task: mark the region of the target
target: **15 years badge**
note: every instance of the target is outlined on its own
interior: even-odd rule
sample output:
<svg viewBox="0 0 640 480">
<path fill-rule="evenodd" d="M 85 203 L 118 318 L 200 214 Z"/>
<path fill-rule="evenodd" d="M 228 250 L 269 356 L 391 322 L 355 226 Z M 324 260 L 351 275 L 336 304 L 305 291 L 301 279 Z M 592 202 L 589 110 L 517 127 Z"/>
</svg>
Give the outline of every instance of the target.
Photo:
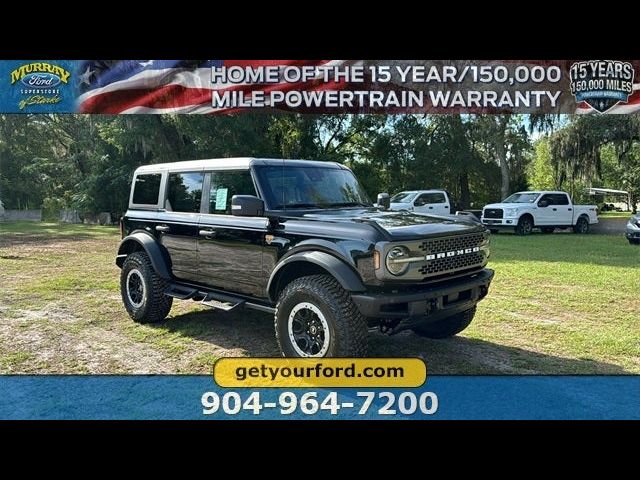
<svg viewBox="0 0 640 480">
<path fill-rule="evenodd" d="M 570 69 L 570 88 L 577 102 L 584 102 L 600 113 L 605 113 L 620 102 L 626 103 L 633 91 L 634 69 L 632 64 L 628 62 L 608 60 L 592 60 L 573 63 Z"/>
</svg>

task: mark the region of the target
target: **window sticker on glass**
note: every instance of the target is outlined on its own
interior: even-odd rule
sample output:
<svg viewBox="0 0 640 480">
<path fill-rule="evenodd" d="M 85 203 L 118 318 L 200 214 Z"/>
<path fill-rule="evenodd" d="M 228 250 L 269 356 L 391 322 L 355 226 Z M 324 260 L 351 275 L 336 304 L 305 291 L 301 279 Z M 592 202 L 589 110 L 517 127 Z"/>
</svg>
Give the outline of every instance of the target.
<svg viewBox="0 0 640 480">
<path fill-rule="evenodd" d="M 218 210 L 226 210 L 226 209 L 228 190 L 227 188 L 218 188 L 216 192 L 216 198 L 215 209 Z"/>
</svg>

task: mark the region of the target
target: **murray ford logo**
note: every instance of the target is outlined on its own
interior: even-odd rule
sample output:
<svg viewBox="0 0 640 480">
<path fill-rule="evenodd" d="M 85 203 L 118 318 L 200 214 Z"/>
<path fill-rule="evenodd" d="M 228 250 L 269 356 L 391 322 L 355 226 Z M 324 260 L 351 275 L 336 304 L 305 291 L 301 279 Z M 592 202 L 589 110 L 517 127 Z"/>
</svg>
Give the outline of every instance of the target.
<svg viewBox="0 0 640 480">
<path fill-rule="evenodd" d="M 11 72 L 11 84 L 15 84 L 18 80 L 26 86 L 39 86 L 43 88 L 56 86 L 62 82 L 67 84 L 70 76 L 70 72 L 59 66 L 44 62 L 33 62 L 35 63 L 26 64 L 19 67 Z"/>
<path fill-rule="evenodd" d="M 462 249 L 451 251 L 425 255 L 424 259 L 428 261 L 437 259 L 453 257 L 472 253 L 479 252 L 481 247 L 474 247 L 470 248 Z"/>
<path fill-rule="evenodd" d="M 38 73 L 33 73 L 27 75 L 20 80 L 22 84 L 28 87 L 42 88 L 55 87 L 61 83 L 61 78 L 56 75 L 47 73 L 42 74 Z"/>
<path fill-rule="evenodd" d="M 632 64 L 628 62 L 605 60 L 593 60 L 574 63 L 570 68 L 570 88 L 577 102 L 585 102 L 600 113 L 604 113 L 621 102 L 626 103 L 633 91 L 634 69 Z"/>
<path fill-rule="evenodd" d="M 61 66 L 46 62 L 34 62 L 22 65 L 10 72 L 11 84 L 20 87 L 20 93 L 24 96 L 18 103 L 20 110 L 33 105 L 47 105 L 59 103 L 61 101 L 60 88 L 63 84 L 69 83 L 71 73 Z"/>
</svg>

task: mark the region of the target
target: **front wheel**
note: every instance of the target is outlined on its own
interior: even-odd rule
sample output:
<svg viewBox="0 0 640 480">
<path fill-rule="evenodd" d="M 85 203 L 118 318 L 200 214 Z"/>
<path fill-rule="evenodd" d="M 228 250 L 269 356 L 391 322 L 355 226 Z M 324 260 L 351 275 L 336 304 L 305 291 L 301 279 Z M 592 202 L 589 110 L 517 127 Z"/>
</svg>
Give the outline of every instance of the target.
<svg viewBox="0 0 640 480">
<path fill-rule="evenodd" d="M 534 227 L 533 220 L 530 216 L 526 215 L 519 219 L 516 229 L 516 234 L 521 236 L 525 236 L 531 234 Z"/>
<path fill-rule="evenodd" d="M 275 317 L 275 330 L 277 341 L 284 357 L 360 357 L 366 355 L 368 331 L 366 319 L 362 316 L 349 295 L 331 275 L 314 275 L 299 278 L 287 285 L 280 295 L 277 303 Z"/>
<path fill-rule="evenodd" d="M 414 333 L 420 336 L 435 339 L 441 339 L 451 337 L 463 331 L 471 322 L 475 316 L 476 306 L 470 309 L 439 321 L 421 326 L 417 326 L 413 328 Z"/>
<path fill-rule="evenodd" d="M 574 233 L 581 234 L 587 234 L 589 231 L 589 224 L 588 220 L 584 217 L 580 217 L 577 221 L 575 226 L 574 227 Z"/>
</svg>

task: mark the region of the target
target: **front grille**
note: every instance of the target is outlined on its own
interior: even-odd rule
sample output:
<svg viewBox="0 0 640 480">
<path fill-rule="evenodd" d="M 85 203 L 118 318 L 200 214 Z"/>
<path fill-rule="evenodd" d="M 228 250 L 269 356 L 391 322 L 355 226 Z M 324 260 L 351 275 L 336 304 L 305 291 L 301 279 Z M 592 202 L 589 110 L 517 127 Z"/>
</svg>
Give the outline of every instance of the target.
<svg viewBox="0 0 640 480">
<path fill-rule="evenodd" d="M 495 218 L 502 219 L 503 217 L 503 209 L 495 209 L 489 208 L 484 210 L 484 218 Z"/>
<path fill-rule="evenodd" d="M 421 274 L 426 276 L 449 271 L 455 271 L 481 265 L 484 261 L 484 253 L 480 252 L 476 252 L 468 254 L 454 257 L 437 259 L 429 261 L 422 267 L 418 270 Z"/>
<path fill-rule="evenodd" d="M 487 233 L 482 232 L 473 234 L 438 238 L 426 240 L 422 242 L 419 248 L 427 254 L 434 253 L 438 253 L 476 247 L 480 246 L 487 237 Z"/>
<path fill-rule="evenodd" d="M 428 278 L 439 274 L 471 269 L 475 267 L 480 267 L 484 264 L 486 259 L 485 252 L 481 250 L 473 252 L 461 253 L 469 249 L 473 249 L 482 245 L 488 238 L 488 233 L 483 232 L 471 234 L 454 236 L 425 240 L 419 245 L 419 249 L 423 251 L 427 257 L 430 253 L 434 255 L 452 253 L 454 255 L 428 260 L 418 268 L 418 273 Z"/>
</svg>

